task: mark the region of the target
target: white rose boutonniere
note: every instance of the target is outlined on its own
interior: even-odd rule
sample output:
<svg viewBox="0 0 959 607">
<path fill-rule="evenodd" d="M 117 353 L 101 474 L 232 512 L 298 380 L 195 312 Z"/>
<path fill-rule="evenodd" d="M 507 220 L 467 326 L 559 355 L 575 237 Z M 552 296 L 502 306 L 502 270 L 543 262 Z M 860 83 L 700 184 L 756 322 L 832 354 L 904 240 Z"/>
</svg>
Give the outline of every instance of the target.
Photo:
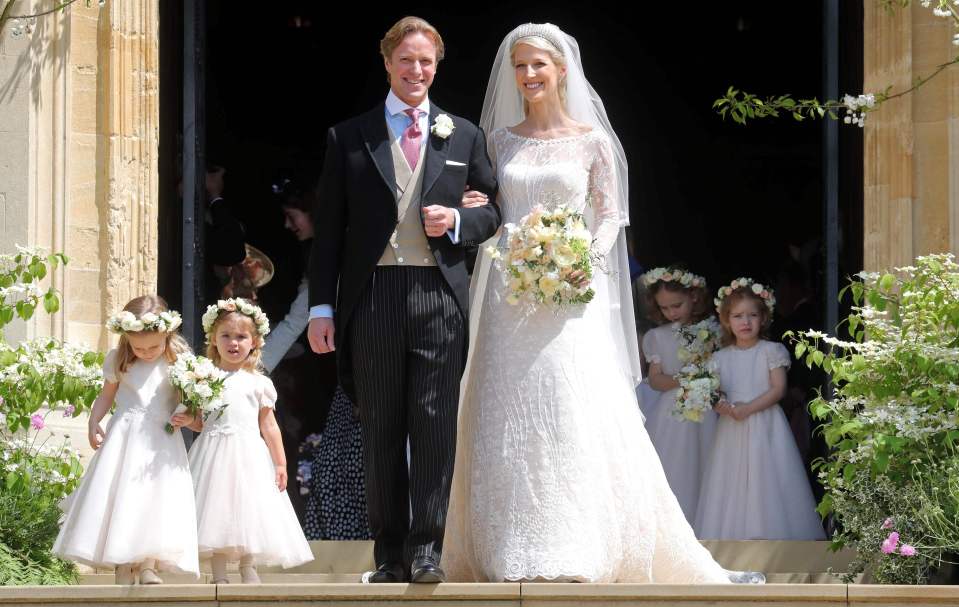
<svg viewBox="0 0 959 607">
<path fill-rule="evenodd" d="M 455 128 L 453 120 L 447 114 L 439 114 L 436 117 L 430 130 L 432 134 L 442 139 L 448 138 L 452 133 Z"/>
</svg>

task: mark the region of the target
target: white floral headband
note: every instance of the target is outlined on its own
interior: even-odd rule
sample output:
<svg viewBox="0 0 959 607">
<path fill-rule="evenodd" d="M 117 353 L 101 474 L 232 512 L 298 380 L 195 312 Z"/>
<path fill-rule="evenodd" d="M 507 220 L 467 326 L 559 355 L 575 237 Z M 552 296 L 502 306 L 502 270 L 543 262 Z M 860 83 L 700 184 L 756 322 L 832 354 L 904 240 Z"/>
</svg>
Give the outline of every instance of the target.
<svg viewBox="0 0 959 607">
<path fill-rule="evenodd" d="M 659 267 L 649 271 L 643 275 L 644 284 L 648 287 L 658 282 L 674 282 L 678 283 L 685 288 L 691 288 L 706 287 L 706 282 L 704 278 L 687 271 Z"/>
<path fill-rule="evenodd" d="M 265 337 L 270 331 L 269 320 L 265 313 L 257 306 L 242 298 L 232 298 L 225 300 L 218 300 L 216 304 L 209 305 L 202 317 L 202 325 L 208 341 L 210 340 L 214 326 L 221 312 L 237 312 L 251 318 L 254 322 L 257 333 L 260 337 Z"/>
<path fill-rule="evenodd" d="M 721 305 L 722 301 L 734 291 L 741 288 L 748 288 L 754 294 L 762 299 L 772 315 L 776 302 L 773 290 L 749 278 L 742 277 L 733 281 L 730 285 L 722 287 L 718 290 L 718 297 L 713 300 L 718 311 Z"/>
<path fill-rule="evenodd" d="M 140 332 L 144 331 L 171 332 L 175 331 L 182 323 L 181 315 L 175 311 L 166 311 L 158 313 L 148 312 L 139 317 L 128 311 L 122 311 L 108 318 L 106 326 L 110 331 L 119 334 Z"/>
</svg>

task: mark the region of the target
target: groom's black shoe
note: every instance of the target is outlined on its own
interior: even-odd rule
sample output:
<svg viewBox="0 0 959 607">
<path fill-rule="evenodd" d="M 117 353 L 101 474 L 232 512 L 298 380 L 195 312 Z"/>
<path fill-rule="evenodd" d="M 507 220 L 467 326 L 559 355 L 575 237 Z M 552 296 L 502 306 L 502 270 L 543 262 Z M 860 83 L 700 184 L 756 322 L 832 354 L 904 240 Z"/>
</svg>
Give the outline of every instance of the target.
<svg viewBox="0 0 959 607">
<path fill-rule="evenodd" d="M 369 576 L 369 583 L 402 583 L 406 581 L 405 569 L 401 563 L 394 562 L 392 563 L 388 562 L 381 565 Z"/>
<path fill-rule="evenodd" d="M 411 567 L 411 582 L 416 583 L 441 583 L 446 581 L 446 575 L 442 569 L 437 565 L 432 557 L 418 557 L 413 560 Z"/>
</svg>

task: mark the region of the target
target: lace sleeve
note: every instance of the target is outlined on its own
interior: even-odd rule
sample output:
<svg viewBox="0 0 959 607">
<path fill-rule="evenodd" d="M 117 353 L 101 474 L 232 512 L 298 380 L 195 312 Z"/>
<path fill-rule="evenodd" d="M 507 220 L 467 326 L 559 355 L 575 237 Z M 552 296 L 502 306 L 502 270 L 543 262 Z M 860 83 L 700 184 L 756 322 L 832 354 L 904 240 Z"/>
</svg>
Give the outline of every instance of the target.
<svg viewBox="0 0 959 607">
<path fill-rule="evenodd" d="M 770 370 L 781 367 L 788 369 L 791 365 L 791 360 L 788 351 L 781 343 L 773 342 L 765 342 L 765 351 L 768 369 Z"/>
<path fill-rule="evenodd" d="M 588 201 L 592 209 L 594 223 L 592 251 L 601 256 L 606 256 L 616 242 L 622 223 L 621 218 L 623 214 L 621 210 L 622 201 L 617 200 L 615 181 L 615 170 L 610 143 L 605 137 L 597 138 L 589 170 Z"/>
</svg>

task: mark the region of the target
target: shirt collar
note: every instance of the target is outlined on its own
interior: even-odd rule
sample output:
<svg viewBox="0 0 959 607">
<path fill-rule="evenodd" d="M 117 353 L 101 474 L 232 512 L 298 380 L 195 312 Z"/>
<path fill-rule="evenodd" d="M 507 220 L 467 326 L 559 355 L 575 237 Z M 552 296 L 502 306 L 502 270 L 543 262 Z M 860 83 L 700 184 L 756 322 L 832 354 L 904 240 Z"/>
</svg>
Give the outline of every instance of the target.
<svg viewBox="0 0 959 607">
<path fill-rule="evenodd" d="M 387 113 L 391 116 L 394 116 L 403 112 L 407 109 L 413 107 L 399 99 L 391 89 L 388 94 L 385 104 Z M 428 116 L 430 111 L 430 107 L 429 98 L 427 97 L 420 105 L 416 107 L 419 111 Z"/>
</svg>

